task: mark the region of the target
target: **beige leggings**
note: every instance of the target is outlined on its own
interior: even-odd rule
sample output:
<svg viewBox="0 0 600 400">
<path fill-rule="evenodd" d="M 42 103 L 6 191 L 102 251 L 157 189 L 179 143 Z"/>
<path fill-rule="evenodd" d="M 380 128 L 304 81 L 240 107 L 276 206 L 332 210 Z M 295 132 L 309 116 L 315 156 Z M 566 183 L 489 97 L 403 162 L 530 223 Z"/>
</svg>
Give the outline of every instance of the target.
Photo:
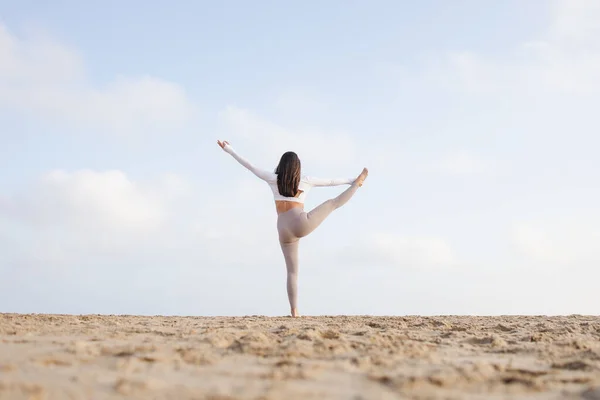
<svg viewBox="0 0 600 400">
<path fill-rule="evenodd" d="M 279 239 L 285 260 L 287 271 L 287 292 L 291 308 L 297 308 L 298 255 L 298 251 L 299 239 L 309 234 L 319 226 L 333 211 L 346 203 L 354 194 L 358 188 L 358 184 L 353 184 L 338 196 L 323 203 L 307 213 L 300 208 L 293 208 L 286 212 L 279 214 L 277 222 L 277 226 L 279 234 Z"/>
</svg>

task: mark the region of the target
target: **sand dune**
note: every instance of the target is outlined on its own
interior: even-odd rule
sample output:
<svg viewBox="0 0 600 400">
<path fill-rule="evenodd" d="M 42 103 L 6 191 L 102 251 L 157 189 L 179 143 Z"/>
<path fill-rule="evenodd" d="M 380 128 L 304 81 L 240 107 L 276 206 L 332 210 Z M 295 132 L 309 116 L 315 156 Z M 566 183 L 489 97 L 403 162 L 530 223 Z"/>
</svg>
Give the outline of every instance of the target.
<svg viewBox="0 0 600 400">
<path fill-rule="evenodd" d="M 460 399 L 524 398 L 555 399 L 600 399 L 600 317 L 575 316 L 561 317 L 304 317 L 300 319 L 260 317 L 173 317 L 32 315 L 0 314 L 0 399 L 238 399 Z"/>
</svg>

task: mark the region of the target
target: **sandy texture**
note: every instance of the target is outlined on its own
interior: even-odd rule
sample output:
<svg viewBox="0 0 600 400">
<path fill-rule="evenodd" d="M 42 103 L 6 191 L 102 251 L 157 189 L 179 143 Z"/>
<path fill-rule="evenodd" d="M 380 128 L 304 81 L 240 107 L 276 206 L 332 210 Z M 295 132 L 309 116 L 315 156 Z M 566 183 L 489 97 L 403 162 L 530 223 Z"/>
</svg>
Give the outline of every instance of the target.
<svg viewBox="0 0 600 400">
<path fill-rule="evenodd" d="M 214 318 L 190 317 L 81 316 L 0 314 L 0 399 L 111 399 L 116 398 L 151 399 L 382 399 L 493 398 L 600 399 L 600 317 L 304 317 L 300 319 L 259 317 Z"/>
</svg>

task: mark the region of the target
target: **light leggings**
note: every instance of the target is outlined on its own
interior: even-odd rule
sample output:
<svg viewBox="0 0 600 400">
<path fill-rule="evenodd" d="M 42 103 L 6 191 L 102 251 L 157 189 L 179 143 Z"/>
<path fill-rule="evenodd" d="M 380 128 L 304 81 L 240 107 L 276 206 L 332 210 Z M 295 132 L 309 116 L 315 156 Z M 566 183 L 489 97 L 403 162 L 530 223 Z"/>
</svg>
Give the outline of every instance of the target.
<svg viewBox="0 0 600 400">
<path fill-rule="evenodd" d="M 358 184 L 353 184 L 338 196 L 332 199 L 326 201 L 309 212 L 304 212 L 301 207 L 289 209 L 289 211 L 279 214 L 277 222 L 280 243 L 285 260 L 287 271 L 287 292 L 291 308 L 297 308 L 298 255 L 298 251 L 299 239 L 309 234 L 319 226 L 333 211 L 346 203 L 354 194 L 358 188 Z"/>
</svg>

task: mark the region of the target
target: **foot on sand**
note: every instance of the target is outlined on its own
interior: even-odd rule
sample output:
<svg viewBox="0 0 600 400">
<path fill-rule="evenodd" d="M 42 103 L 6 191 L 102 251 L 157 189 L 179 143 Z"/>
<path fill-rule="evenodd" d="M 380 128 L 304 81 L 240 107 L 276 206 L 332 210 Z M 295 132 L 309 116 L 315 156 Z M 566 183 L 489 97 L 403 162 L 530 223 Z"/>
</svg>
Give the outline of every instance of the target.
<svg viewBox="0 0 600 400">
<path fill-rule="evenodd" d="M 297 309 L 293 308 L 291 311 L 291 315 L 294 319 L 295 318 L 301 317 L 300 316 Z"/>
</svg>

